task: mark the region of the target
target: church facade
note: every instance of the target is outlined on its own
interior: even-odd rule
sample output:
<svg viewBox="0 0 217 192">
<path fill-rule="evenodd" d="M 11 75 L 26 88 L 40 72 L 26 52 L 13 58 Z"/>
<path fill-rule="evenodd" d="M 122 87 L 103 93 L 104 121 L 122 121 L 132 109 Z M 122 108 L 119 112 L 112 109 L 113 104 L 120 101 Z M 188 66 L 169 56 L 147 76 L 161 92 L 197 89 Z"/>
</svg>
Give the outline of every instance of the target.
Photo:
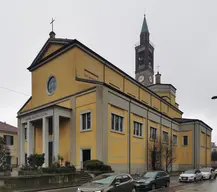
<svg viewBox="0 0 217 192">
<path fill-rule="evenodd" d="M 172 170 L 183 170 L 189 168 L 195 168 L 199 166 L 209 166 L 211 155 L 211 136 L 212 128 L 199 119 L 190 119 L 182 118 L 183 113 L 176 102 L 176 88 L 171 84 L 161 84 L 161 74 L 157 72 L 154 84 L 154 48 L 149 40 L 150 36 L 145 16 L 140 36 L 140 45 L 135 48 L 135 78 L 133 78 L 76 39 L 69 39 L 57 38 L 52 30 L 49 38 L 44 45 L 28 69 L 32 76 L 32 95 L 18 112 L 19 142 L 19 164 L 25 164 L 28 155 L 36 153 L 45 153 L 45 166 L 50 166 L 59 154 L 65 161 L 69 161 L 78 168 L 82 168 L 83 162 L 90 159 L 98 159 L 111 166 L 116 171 L 133 173 L 151 169 L 152 159 L 151 151 L 154 146 L 161 144 L 169 146 L 173 155 Z M 162 156 L 161 163 L 165 165 L 165 160 Z"/>
</svg>

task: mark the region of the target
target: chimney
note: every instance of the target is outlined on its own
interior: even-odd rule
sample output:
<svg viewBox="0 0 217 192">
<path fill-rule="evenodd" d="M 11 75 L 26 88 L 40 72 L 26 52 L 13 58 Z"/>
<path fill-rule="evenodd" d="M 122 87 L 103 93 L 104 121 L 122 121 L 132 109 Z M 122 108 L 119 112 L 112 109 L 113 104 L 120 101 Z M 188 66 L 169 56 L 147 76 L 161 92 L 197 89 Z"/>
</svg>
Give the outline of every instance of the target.
<svg viewBox="0 0 217 192">
<path fill-rule="evenodd" d="M 49 33 L 50 37 L 51 38 L 55 38 L 55 34 L 56 35 L 54 31 L 52 31 Z"/>
<path fill-rule="evenodd" d="M 155 83 L 157 84 L 161 84 L 161 74 L 159 72 L 159 70 L 155 76 Z"/>
</svg>

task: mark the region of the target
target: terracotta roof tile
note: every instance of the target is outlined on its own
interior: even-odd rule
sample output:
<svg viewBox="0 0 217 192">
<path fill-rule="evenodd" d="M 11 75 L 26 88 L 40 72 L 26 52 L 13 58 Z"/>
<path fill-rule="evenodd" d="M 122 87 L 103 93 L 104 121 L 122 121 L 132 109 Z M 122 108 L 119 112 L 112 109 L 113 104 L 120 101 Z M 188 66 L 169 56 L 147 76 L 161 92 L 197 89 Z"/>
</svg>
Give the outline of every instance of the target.
<svg viewBox="0 0 217 192">
<path fill-rule="evenodd" d="M 0 133 L 1 131 L 8 132 L 12 132 L 17 133 L 18 132 L 18 128 L 8 124 L 0 121 Z"/>
</svg>

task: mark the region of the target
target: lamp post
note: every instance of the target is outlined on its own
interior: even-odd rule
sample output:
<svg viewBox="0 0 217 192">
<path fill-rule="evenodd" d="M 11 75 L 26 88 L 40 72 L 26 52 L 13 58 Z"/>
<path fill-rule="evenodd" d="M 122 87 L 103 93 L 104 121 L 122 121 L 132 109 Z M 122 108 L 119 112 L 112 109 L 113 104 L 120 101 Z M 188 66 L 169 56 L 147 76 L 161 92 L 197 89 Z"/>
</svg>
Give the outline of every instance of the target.
<svg viewBox="0 0 217 192">
<path fill-rule="evenodd" d="M 214 96 L 210 99 L 217 99 L 217 96 Z"/>
</svg>

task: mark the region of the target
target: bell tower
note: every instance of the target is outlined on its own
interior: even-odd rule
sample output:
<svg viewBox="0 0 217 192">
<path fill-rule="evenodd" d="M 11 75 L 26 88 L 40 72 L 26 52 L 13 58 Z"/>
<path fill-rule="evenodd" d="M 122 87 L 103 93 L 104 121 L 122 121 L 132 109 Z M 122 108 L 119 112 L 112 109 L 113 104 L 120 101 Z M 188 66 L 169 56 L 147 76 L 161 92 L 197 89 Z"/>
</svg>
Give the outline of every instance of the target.
<svg viewBox="0 0 217 192">
<path fill-rule="evenodd" d="M 139 45 L 135 47 L 135 60 L 136 58 L 135 66 L 135 72 L 136 80 L 143 84 L 143 85 L 148 86 L 153 84 L 154 68 L 154 48 L 151 44 L 149 38 L 150 34 L 148 29 L 147 20 L 146 22 L 146 17 L 144 14 L 144 18 L 142 28 L 140 35 L 140 43 Z"/>
</svg>

